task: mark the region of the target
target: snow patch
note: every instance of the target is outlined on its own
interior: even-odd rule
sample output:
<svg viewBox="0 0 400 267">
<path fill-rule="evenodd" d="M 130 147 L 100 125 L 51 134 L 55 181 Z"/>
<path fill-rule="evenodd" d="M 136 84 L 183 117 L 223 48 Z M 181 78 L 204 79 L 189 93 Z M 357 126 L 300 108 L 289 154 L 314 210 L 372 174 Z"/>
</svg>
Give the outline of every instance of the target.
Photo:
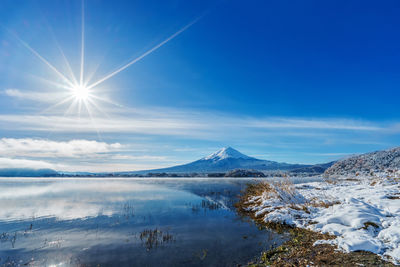
<svg viewBox="0 0 400 267">
<path fill-rule="evenodd" d="M 307 185 L 303 184 L 292 185 L 292 189 L 286 185 L 286 189 L 271 183 L 272 190 L 267 190 L 260 195 L 249 199 L 249 210 L 254 211 L 256 216 L 263 216 L 264 221 L 283 223 L 337 236 L 334 240 L 319 240 L 313 245 L 324 244 L 336 245 L 341 250 L 347 252 L 361 250 L 373 252 L 395 263 L 400 263 L 400 199 L 387 196 L 397 196 L 400 188 L 398 180 L 388 179 L 384 177 L 364 178 L 339 180 L 335 183 L 319 182 L 312 182 Z"/>
<path fill-rule="evenodd" d="M 239 159 L 237 158 L 246 159 L 254 159 L 250 157 L 249 157 L 230 147 L 225 147 L 215 152 L 204 158 L 202 159 L 207 160 L 221 160 L 229 158 L 234 158 Z"/>
</svg>

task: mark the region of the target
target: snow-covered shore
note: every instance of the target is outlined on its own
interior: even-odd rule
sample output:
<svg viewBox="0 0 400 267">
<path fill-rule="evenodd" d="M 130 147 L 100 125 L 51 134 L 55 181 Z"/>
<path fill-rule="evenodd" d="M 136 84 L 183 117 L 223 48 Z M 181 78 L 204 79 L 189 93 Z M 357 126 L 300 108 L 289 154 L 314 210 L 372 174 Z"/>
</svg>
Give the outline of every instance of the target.
<svg viewBox="0 0 400 267">
<path fill-rule="evenodd" d="M 347 252 L 361 250 L 369 251 L 377 254 L 388 260 L 400 264 L 400 180 L 396 178 L 388 178 L 385 174 L 380 177 L 355 177 L 308 183 L 294 185 L 289 183 L 280 184 L 274 183 L 264 186 L 265 190 L 257 196 L 252 196 L 248 199 L 247 206 L 249 211 L 254 212 L 257 217 L 262 216 L 265 222 L 272 222 L 283 223 L 302 228 L 306 228 L 315 231 L 335 235 L 336 239 L 316 241 L 315 245 L 328 243 L 334 245 L 340 250 Z"/>
</svg>

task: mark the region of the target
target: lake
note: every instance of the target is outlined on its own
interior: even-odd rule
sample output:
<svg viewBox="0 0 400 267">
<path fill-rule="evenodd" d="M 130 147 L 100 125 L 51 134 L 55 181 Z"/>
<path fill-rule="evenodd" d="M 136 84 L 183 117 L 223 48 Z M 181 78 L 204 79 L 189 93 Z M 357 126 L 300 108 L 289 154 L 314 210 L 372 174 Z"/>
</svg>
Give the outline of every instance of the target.
<svg viewBox="0 0 400 267">
<path fill-rule="evenodd" d="M 259 230 L 255 224 L 238 216 L 233 206 L 241 190 L 255 179 L 159 178 L 0 178 L 0 266 L 7 266 L 179 266 L 234 266 L 247 263 L 265 250 L 282 243 L 287 237 L 268 230 Z"/>
</svg>

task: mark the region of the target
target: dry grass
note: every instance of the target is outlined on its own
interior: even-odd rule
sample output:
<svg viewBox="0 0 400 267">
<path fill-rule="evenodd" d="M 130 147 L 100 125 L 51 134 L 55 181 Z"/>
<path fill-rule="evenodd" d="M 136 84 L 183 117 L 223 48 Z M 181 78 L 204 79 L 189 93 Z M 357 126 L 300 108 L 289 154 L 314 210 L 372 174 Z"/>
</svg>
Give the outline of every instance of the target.
<svg viewBox="0 0 400 267">
<path fill-rule="evenodd" d="M 328 176 L 329 177 L 325 177 L 324 180 L 325 183 L 332 184 L 334 185 L 338 183 L 339 182 L 337 178 L 332 177 Z"/>
<path fill-rule="evenodd" d="M 348 181 L 355 182 L 359 182 L 360 180 L 361 179 L 353 178 L 346 178 L 343 180 Z"/>
<path fill-rule="evenodd" d="M 174 237 L 168 232 L 164 232 L 156 228 L 157 229 L 146 229 L 141 232 L 139 237 L 143 244 L 146 248 L 148 250 L 150 250 L 159 246 L 165 243 L 169 243 L 174 241 Z"/>
<path fill-rule="evenodd" d="M 322 201 L 317 198 L 310 199 L 307 203 L 308 206 L 316 207 L 329 208 L 331 206 L 336 205 L 342 203 L 339 201 Z"/>
<path fill-rule="evenodd" d="M 276 193 L 275 189 L 273 187 L 270 183 L 266 182 L 259 182 L 261 183 L 253 184 L 248 184 L 244 194 L 243 197 L 247 199 L 251 197 L 252 196 L 259 196 L 263 194 L 265 192 L 270 193 L 272 192 Z"/>
<path fill-rule="evenodd" d="M 288 192 L 289 193 L 294 194 L 296 189 L 295 188 L 293 183 L 289 178 L 285 177 L 280 181 L 275 183 L 275 185 L 284 191 Z"/>
<path fill-rule="evenodd" d="M 361 228 L 364 229 L 368 229 L 369 226 L 371 226 L 375 228 L 379 228 L 379 224 L 378 226 L 376 223 L 368 221 L 369 222 L 365 222 L 363 227 Z"/>
<path fill-rule="evenodd" d="M 374 186 L 378 184 L 379 182 L 379 180 L 375 179 L 371 181 L 373 182 L 370 183 L 370 186 Z"/>
<path fill-rule="evenodd" d="M 260 196 L 264 193 L 276 193 L 276 191 L 270 183 L 266 182 L 260 182 L 255 184 L 248 184 L 246 188 L 239 197 L 239 201 L 234 204 L 236 208 L 237 213 L 242 217 L 249 217 L 258 224 L 260 228 L 266 227 L 274 230 L 280 233 L 288 229 L 289 226 L 280 223 L 270 222 L 266 222 L 263 220 L 263 216 L 255 216 L 255 213 L 248 210 L 253 204 L 261 204 L 261 198 L 260 198 L 250 204 L 249 200 L 250 198 Z"/>
<path fill-rule="evenodd" d="M 259 196 L 263 194 L 264 193 L 273 193 L 270 195 L 277 194 L 278 194 L 277 189 L 287 193 L 291 195 L 293 195 L 297 192 L 292 182 L 287 178 L 286 178 L 281 181 L 272 183 L 263 181 L 255 184 L 248 184 L 246 190 L 242 193 L 242 198 L 247 199 L 254 196 Z"/>
<path fill-rule="evenodd" d="M 307 213 L 310 213 L 309 208 L 312 207 L 320 207 L 327 208 L 334 205 L 340 204 L 340 201 L 322 201 L 317 198 L 309 199 L 303 199 L 301 195 L 297 192 L 295 187 L 293 183 L 288 179 L 284 179 L 283 181 L 277 182 L 272 184 L 268 182 L 262 182 L 255 184 L 248 185 L 247 189 L 243 193 L 241 198 L 241 202 L 246 202 L 249 208 L 252 205 L 261 205 L 262 199 L 271 199 L 275 198 L 280 200 L 285 206 L 280 207 L 276 207 L 276 209 L 284 208 L 288 207 L 292 209 L 298 210 L 302 210 Z M 253 200 L 253 202 L 248 202 L 249 198 Z M 260 198 L 253 198 L 257 196 Z"/>
</svg>

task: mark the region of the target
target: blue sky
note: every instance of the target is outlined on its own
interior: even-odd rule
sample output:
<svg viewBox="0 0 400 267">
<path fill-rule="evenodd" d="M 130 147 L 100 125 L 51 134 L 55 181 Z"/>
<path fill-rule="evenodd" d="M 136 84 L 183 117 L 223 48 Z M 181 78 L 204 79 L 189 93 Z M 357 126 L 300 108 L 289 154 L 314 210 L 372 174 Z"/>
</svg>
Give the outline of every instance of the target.
<svg viewBox="0 0 400 267">
<path fill-rule="evenodd" d="M 0 6 L 0 167 L 25 166 L 51 167 L 62 170 L 99 171 L 108 170 L 135 170 L 174 165 L 198 159 L 224 146 L 231 146 L 248 155 L 271 160 L 304 163 L 328 162 L 352 154 L 398 146 L 400 139 L 399 87 L 400 83 L 399 1 L 245 1 L 115 1 L 85 0 L 82 20 L 82 1 L 28 1 L 2 0 Z M 73 77 L 80 83 L 82 42 L 82 28 L 84 32 L 83 82 L 88 87 L 127 64 L 136 61 L 113 76 L 90 89 L 89 97 L 77 94 Z"/>
</svg>

